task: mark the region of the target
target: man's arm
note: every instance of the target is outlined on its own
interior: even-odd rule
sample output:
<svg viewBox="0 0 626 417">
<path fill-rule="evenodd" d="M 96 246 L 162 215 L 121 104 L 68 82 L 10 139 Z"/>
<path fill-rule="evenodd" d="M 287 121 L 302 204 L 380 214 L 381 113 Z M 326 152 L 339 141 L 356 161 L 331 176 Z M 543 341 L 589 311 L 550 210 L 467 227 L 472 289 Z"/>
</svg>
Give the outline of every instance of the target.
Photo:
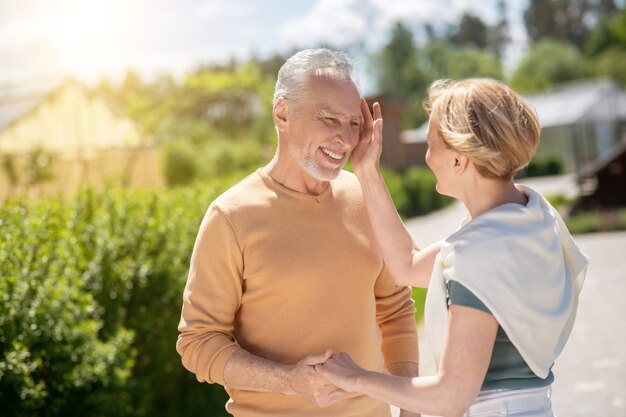
<svg viewBox="0 0 626 417">
<path fill-rule="evenodd" d="M 342 400 L 346 394 L 322 378 L 315 370 L 314 366 L 323 363 L 332 356 L 332 350 L 318 355 L 310 355 L 293 365 L 282 365 L 251 354 L 244 350 L 240 350 L 231 356 L 224 370 L 224 379 L 226 385 L 233 388 L 257 391 L 274 392 L 290 395 L 297 395 L 319 406 L 327 406 Z"/>
<path fill-rule="evenodd" d="M 189 274 L 184 293 L 177 348 L 184 366 L 196 376 L 198 380 L 242 389 L 298 395 L 319 405 L 330 405 L 326 394 L 337 389 L 320 378 L 312 366 L 325 360 L 329 354 L 311 355 L 294 365 L 283 365 L 253 355 L 241 348 L 234 339 L 235 316 L 240 306 L 243 293 L 243 257 L 235 232 L 227 217 L 214 203 L 208 210 L 202 222 L 193 250 Z"/>
</svg>

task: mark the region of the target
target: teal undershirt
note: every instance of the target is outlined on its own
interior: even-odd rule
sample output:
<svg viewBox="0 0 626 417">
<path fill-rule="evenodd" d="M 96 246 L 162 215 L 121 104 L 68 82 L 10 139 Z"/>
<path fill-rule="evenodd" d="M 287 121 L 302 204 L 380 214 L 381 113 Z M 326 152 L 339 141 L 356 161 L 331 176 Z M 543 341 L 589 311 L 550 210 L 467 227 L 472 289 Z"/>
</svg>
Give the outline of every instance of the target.
<svg viewBox="0 0 626 417">
<path fill-rule="evenodd" d="M 519 352 L 511 342 L 501 326 L 499 325 L 489 366 L 480 391 L 499 389 L 521 389 L 543 387 L 550 385 L 555 380 L 552 370 L 545 379 L 540 378 L 531 371 Z M 461 284 L 456 281 L 448 281 L 447 285 L 448 291 L 448 305 L 458 305 L 473 308 L 491 314 L 490 310 L 471 292 Z"/>
</svg>

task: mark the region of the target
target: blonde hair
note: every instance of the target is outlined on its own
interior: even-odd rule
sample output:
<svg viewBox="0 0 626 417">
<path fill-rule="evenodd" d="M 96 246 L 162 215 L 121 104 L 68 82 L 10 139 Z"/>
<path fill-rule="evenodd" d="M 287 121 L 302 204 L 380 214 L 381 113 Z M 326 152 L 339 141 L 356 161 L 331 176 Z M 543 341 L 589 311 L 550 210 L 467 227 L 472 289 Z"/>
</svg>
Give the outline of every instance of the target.
<svg viewBox="0 0 626 417">
<path fill-rule="evenodd" d="M 431 128 L 436 128 L 446 145 L 455 151 L 467 157 L 475 166 L 483 177 L 511 180 L 515 174 L 528 165 L 539 142 L 540 132 L 540 125 L 536 114 L 532 107 L 507 86 L 500 82 L 489 79 L 468 79 L 459 81 L 437 80 L 428 87 L 428 97 L 424 105 L 431 121 Z"/>
</svg>

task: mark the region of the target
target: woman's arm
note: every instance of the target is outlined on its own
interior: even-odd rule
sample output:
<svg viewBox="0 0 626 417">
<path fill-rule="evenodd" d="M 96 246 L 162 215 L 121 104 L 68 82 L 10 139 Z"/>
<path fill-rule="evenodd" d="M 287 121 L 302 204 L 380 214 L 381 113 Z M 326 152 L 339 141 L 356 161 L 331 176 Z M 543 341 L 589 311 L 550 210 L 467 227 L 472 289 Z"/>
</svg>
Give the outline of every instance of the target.
<svg viewBox="0 0 626 417">
<path fill-rule="evenodd" d="M 373 119 L 366 102 L 362 99 L 361 108 L 363 116 L 363 126 L 359 143 L 352 153 L 352 163 L 354 171 L 360 181 L 364 196 L 365 202 L 376 240 L 387 266 L 398 285 L 410 285 L 420 287 L 427 287 L 431 276 L 433 263 L 439 248 L 438 242 L 421 251 L 413 241 L 397 212 L 379 169 L 379 161 L 382 150 L 382 127 L 383 123 L 380 105 L 376 102 L 373 107 L 374 117 Z"/>
<path fill-rule="evenodd" d="M 476 309 L 452 304 L 450 311 L 446 344 L 437 375 L 426 377 L 401 377 L 365 370 L 357 366 L 347 353 L 336 354 L 324 364 L 315 365 L 317 372 L 329 381 L 345 391 L 362 393 L 404 409 L 425 414 L 455 417 L 461 416 L 474 401 L 480 389 L 487 371 L 498 327 L 498 323 L 492 315 Z"/>
</svg>

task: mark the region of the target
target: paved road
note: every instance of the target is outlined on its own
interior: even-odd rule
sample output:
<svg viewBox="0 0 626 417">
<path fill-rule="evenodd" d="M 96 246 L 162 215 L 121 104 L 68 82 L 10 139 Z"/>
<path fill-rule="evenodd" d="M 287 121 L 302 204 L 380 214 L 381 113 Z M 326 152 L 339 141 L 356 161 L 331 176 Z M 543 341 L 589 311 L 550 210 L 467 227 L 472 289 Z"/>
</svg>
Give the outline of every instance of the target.
<svg viewBox="0 0 626 417">
<path fill-rule="evenodd" d="M 592 259 L 579 302 L 578 317 L 569 341 L 554 368 L 556 380 L 552 392 L 556 414 L 560 417 L 626 417 L 626 264 L 619 261 L 626 256 L 626 232 L 581 235 L 575 237 L 581 247 Z M 442 238 L 455 231 L 466 212 L 461 204 L 457 204 L 436 213 L 407 221 L 407 226 L 418 245 L 425 245 Z M 573 185 L 571 176 L 529 181 L 530 185 L 544 194 L 563 192 L 572 196 Z M 423 328 L 420 328 L 421 369 L 422 375 L 432 374 L 434 370 L 431 356 L 423 334 Z"/>
</svg>

